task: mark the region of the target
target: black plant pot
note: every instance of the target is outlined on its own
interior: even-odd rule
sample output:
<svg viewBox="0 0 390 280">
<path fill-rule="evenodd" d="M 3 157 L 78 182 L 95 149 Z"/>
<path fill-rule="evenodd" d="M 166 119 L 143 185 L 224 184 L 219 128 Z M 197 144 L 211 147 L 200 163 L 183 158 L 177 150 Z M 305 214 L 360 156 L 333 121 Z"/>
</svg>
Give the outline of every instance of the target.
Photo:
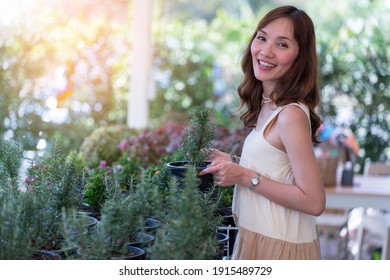
<svg viewBox="0 0 390 280">
<path fill-rule="evenodd" d="M 152 218 L 146 218 L 143 230 L 147 233 L 154 235 L 156 235 L 157 230 L 162 224 L 159 220 Z"/>
<path fill-rule="evenodd" d="M 238 232 L 238 230 L 235 223 L 232 212 L 232 208 L 231 206 L 229 207 L 220 208 L 219 213 L 222 217 L 222 226 L 219 227 L 219 231 L 225 233 L 229 236 L 228 246 L 228 250 L 224 251 L 229 254 L 226 256 L 231 256 L 233 252 L 235 242 Z"/>
<path fill-rule="evenodd" d="M 130 246 L 129 244 L 128 249 L 128 251 L 126 255 L 116 256 L 114 256 L 110 259 L 113 260 L 146 260 L 146 251 L 141 248 L 136 247 L 134 246 Z"/>
<path fill-rule="evenodd" d="M 219 232 L 217 232 L 216 235 L 218 247 L 218 249 L 217 253 L 215 257 L 215 260 L 222 260 L 225 255 L 225 250 L 228 240 L 229 242 L 229 237 L 227 234 Z"/>
<path fill-rule="evenodd" d="M 62 259 L 59 253 L 49 251 L 41 250 L 36 250 L 33 254 L 32 258 L 35 260 L 60 260 Z"/>
<path fill-rule="evenodd" d="M 40 252 L 39 253 L 42 255 L 44 255 L 48 257 L 50 256 L 54 256 L 55 259 L 58 255 L 60 259 L 67 259 L 71 258 L 77 254 L 77 247 L 75 246 L 71 246 L 69 247 L 61 247 L 57 249 L 58 248 L 50 248 L 46 247 L 41 249 L 36 250 L 36 253 Z"/>
<path fill-rule="evenodd" d="M 170 162 L 165 165 L 169 169 L 171 176 L 175 176 L 178 180 L 180 186 L 182 187 L 182 182 L 189 167 L 188 162 L 189 161 L 178 161 L 174 162 Z M 218 188 L 214 188 L 214 178 L 212 174 L 204 174 L 206 175 L 198 176 L 199 180 L 200 178 L 199 190 L 204 193 L 208 193 L 212 191 L 212 197 L 217 200 L 218 194 Z M 205 162 L 203 166 L 199 166 L 195 168 L 197 172 L 198 173 L 207 167 L 207 165 L 211 163 L 209 162 Z"/>
<path fill-rule="evenodd" d="M 138 232 L 135 237 L 134 240 L 128 242 L 128 245 L 131 246 L 143 249 L 145 252 L 145 258 L 147 259 L 151 253 L 150 249 L 154 244 L 155 240 L 155 236 L 149 233 L 143 232 Z"/>
<path fill-rule="evenodd" d="M 129 241 L 128 244 L 131 246 L 138 247 L 144 249 L 144 250 L 152 246 L 153 246 L 155 239 L 154 235 L 148 233 L 140 232 L 138 233 L 137 233 L 134 239 L 136 240 Z"/>
<path fill-rule="evenodd" d="M 87 212 L 80 211 L 79 210 L 78 215 L 84 215 L 85 221 L 86 233 L 90 233 L 94 231 L 95 230 L 97 225 L 99 222 L 99 220 L 93 216 L 88 214 Z"/>
<path fill-rule="evenodd" d="M 82 203 L 82 204 L 79 211 L 77 211 L 81 214 L 84 214 L 96 218 L 94 219 L 100 220 L 101 216 L 100 208 L 95 206 L 92 206 L 86 203 Z"/>
</svg>

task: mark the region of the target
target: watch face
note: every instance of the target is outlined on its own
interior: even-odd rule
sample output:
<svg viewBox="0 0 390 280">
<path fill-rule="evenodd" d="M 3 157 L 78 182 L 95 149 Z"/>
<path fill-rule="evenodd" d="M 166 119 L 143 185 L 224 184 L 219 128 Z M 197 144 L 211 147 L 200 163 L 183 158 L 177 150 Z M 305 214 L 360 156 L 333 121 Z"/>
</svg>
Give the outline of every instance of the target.
<svg viewBox="0 0 390 280">
<path fill-rule="evenodd" d="M 251 183 L 252 181 L 252 185 L 254 185 L 254 186 L 258 184 L 259 183 L 259 179 L 256 177 L 254 178 L 252 178 Z"/>
</svg>

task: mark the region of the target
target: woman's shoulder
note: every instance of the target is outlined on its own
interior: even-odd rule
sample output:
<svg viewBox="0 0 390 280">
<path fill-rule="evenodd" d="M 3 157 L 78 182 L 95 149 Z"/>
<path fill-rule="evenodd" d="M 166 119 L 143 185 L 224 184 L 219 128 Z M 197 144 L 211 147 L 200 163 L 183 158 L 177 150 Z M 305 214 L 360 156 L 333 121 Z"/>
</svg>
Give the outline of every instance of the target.
<svg viewBox="0 0 390 280">
<path fill-rule="evenodd" d="M 291 103 L 282 107 L 278 117 L 279 124 L 283 126 L 288 126 L 292 124 L 293 123 L 306 123 L 306 121 L 310 118 L 309 111 L 308 107 L 305 104 L 301 103 Z"/>
</svg>

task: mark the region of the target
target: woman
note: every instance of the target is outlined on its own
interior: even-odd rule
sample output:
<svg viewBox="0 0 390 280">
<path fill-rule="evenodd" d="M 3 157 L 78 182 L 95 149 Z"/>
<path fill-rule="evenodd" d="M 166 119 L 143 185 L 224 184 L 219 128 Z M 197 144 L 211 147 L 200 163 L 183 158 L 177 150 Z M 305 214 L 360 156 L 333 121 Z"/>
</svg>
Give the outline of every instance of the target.
<svg viewBox="0 0 390 280">
<path fill-rule="evenodd" d="M 315 110 L 319 101 L 318 76 L 314 26 L 306 12 L 291 6 L 283 6 L 270 11 L 259 23 L 244 54 L 242 65 L 244 75 L 238 89 L 242 107 L 246 106 L 246 110 L 241 116 L 244 125 L 253 129 L 246 139 L 243 148 L 241 158 L 215 149 L 209 159 L 213 162 L 200 174 L 213 173 L 219 186 L 227 186 L 236 185 L 233 200 L 233 213 L 239 232 L 232 259 L 320 259 L 320 249 L 316 226 L 316 217 L 323 212 L 325 205 L 325 195 L 323 183 L 313 150 L 313 142 L 317 142 L 316 133 L 321 121 Z"/>
</svg>

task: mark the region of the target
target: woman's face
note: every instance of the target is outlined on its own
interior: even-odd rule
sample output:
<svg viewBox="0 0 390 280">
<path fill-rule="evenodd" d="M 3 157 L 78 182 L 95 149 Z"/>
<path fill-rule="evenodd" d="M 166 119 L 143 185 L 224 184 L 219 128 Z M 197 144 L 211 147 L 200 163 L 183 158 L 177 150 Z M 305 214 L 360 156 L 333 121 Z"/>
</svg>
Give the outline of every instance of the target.
<svg viewBox="0 0 390 280">
<path fill-rule="evenodd" d="M 265 91 L 270 91 L 274 88 L 276 81 L 282 77 L 291 67 L 294 64 L 299 52 L 299 46 L 293 35 L 293 26 L 287 18 L 280 18 L 271 22 L 260 30 L 258 30 L 256 35 L 251 44 L 251 51 L 253 63 L 254 74 L 257 79 L 263 82 L 263 87 Z"/>
</svg>

